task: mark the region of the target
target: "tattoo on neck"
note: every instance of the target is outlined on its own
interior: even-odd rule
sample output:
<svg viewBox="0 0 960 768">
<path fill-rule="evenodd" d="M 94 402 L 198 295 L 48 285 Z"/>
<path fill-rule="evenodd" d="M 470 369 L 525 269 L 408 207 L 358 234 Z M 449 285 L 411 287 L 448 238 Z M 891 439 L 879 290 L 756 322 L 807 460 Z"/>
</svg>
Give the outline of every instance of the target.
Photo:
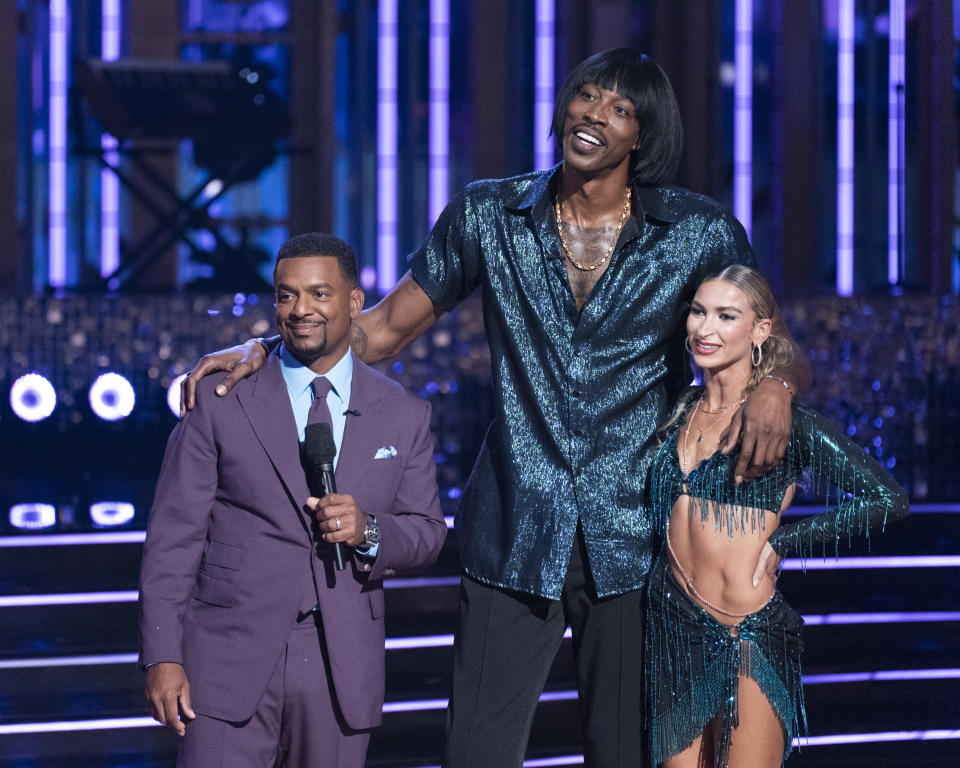
<svg viewBox="0 0 960 768">
<path fill-rule="evenodd" d="M 368 344 L 368 338 L 366 333 L 361 326 L 354 322 L 351 324 L 350 345 L 354 352 L 361 360 L 366 356 Z"/>
</svg>

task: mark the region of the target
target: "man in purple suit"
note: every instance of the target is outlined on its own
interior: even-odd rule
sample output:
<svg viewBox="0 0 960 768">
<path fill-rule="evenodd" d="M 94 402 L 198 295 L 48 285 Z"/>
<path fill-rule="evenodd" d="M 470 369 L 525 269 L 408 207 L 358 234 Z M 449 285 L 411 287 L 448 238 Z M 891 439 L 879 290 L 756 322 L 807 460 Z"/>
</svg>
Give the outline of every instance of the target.
<svg viewBox="0 0 960 768">
<path fill-rule="evenodd" d="M 273 278 L 281 343 L 257 374 L 244 380 L 227 398 L 214 397 L 215 376 L 199 385 L 197 405 L 175 428 L 168 444 L 149 521 L 141 572 L 140 659 L 146 670 L 145 694 L 153 716 L 181 734 L 177 765 L 188 768 L 276 766 L 362 767 L 371 729 L 380 723 L 384 689 L 384 599 L 381 579 L 399 569 L 423 568 L 434 562 L 447 533 L 437 495 L 429 405 L 353 357 L 349 346 L 350 326 L 364 304 L 351 247 L 335 237 L 313 233 L 292 238 L 279 251 Z M 336 447 L 335 476 L 339 493 L 311 498 L 299 451 L 306 425 L 318 421 L 329 423 Z M 345 571 L 334 568 L 334 542 L 352 548 Z"/>
</svg>

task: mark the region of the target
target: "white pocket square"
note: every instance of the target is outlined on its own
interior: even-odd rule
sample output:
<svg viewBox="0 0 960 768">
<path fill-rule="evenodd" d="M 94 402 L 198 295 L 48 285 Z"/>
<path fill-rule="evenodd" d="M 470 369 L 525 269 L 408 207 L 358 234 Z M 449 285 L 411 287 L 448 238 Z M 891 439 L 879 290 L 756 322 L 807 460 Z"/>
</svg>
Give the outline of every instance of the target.
<svg viewBox="0 0 960 768">
<path fill-rule="evenodd" d="M 375 460 L 393 458 L 397 457 L 397 449 L 391 445 L 389 446 L 385 446 L 378 448 L 374 458 Z"/>
</svg>

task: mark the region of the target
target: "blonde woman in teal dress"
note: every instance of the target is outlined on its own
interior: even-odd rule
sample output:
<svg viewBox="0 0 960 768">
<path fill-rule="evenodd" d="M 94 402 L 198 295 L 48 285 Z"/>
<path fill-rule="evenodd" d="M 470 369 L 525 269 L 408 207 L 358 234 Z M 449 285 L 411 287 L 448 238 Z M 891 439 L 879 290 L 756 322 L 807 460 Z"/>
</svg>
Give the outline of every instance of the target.
<svg viewBox="0 0 960 768">
<path fill-rule="evenodd" d="M 902 488 L 866 453 L 839 433 L 824 417 L 800 405 L 793 405 L 791 439 L 782 460 L 764 476 L 737 484 L 732 476 L 737 456 L 720 454 L 719 439 L 749 392 L 792 356 L 793 344 L 770 333 L 779 312 L 768 283 L 757 271 L 735 264 L 701 284 L 692 303 L 687 323 L 687 348 L 703 374 L 704 386 L 688 391 L 661 433 L 663 440 L 652 467 L 651 492 L 664 544 L 650 574 L 645 666 L 652 763 L 667 768 L 775 768 L 789 756 L 793 737 L 805 729 L 800 670 L 802 620 L 776 589 L 777 566 L 783 556 L 835 556 L 841 543 L 906 516 L 909 506 Z M 799 481 L 835 490 L 822 513 L 787 524 L 780 517 L 790 503 Z"/>
</svg>

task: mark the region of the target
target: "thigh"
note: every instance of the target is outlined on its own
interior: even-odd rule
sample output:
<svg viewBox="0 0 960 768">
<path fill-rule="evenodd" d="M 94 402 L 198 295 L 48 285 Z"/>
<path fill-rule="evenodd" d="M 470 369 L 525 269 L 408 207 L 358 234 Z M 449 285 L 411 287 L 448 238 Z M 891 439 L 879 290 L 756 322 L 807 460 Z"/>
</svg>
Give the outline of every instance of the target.
<svg viewBox="0 0 960 768">
<path fill-rule="evenodd" d="M 186 726 L 186 735 L 181 739 L 178 751 L 177 768 L 271 768 L 275 765 L 278 749 L 281 717 L 280 698 L 282 694 L 282 675 L 283 663 L 282 658 L 278 663 L 256 712 L 249 720 L 241 722 L 229 722 L 203 715 L 199 715 Z"/>
<path fill-rule="evenodd" d="M 484 585 L 464 575 L 461 584 L 458 624 L 455 638 L 453 682 L 447 717 L 447 736 L 443 765 L 447 768 L 519 768 L 522 764 L 528 738 L 538 700 L 565 628 L 560 602 Z"/>
<path fill-rule="evenodd" d="M 784 732 L 780 721 L 766 697 L 755 680 L 743 676 L 739 677 L 738 701 L 738 725 L 732 730 L 730 746 L 729 761 L 730 768 L 779 768 L 782 764 L 784 753 Z"/>
<path fill-rule="evenodd" d="M 339 709 L 330 676 L 329 663 L 316 626 L 311 625 L 291 631 L 284 659 L 282 717 L 277 767 L 321 766 L 325 768 L 362 768 L 370 736 L 370 731 L 354 731 L 347 726 Z"/>
<path fill-rule="evenodd" d="M 644 724 L 642 704 L 643 648 L 643 620 L 645 609 L 645 592 L 641 590 L 601 599 L 596 598 L 581 537 L 578 531 L 564 588 L 563 608 L 573 634 L 581 712 L 584 728 L 585 766 L 641 768 L 647 764 L 643 738 Z"/>
</svg>

